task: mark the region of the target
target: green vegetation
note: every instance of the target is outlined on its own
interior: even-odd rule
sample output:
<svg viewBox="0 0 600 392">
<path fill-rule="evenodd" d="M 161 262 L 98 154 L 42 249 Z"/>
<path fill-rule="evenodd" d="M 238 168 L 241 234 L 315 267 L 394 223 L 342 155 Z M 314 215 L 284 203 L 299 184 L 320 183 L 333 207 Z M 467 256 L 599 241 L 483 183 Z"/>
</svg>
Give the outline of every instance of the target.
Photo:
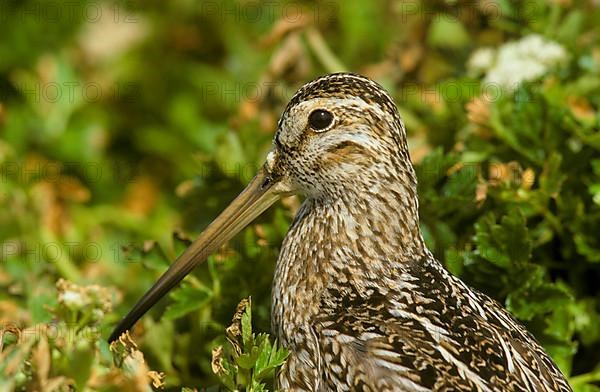
<svg viewBox="0 0 600 392">
<path fill-rule="evenodd" d="M 30 0 L 0 3 L 0 252 L 0 390 L 118 390 L 146 391 L 163 386 L 166 390 L 272 389 L 271 376 L 287 355 L 268 336 L 271 280 L 278 249 L 300 201 L 296 197 L 283 200 L 211 258 L 138 323 L 137 328 L 110 348 L 105 341 L 113 326 L 197 234 L 233 199 L 265 159 L 279 115 L 296 88 L 319 74 L 343 70 L 363 73 L 382 83 L 396 100 L 408 130 L 412 157 L 418 171 L 422 228 L 428 245 L 449 270 L 502 303 L 535 334 L 579 392 L 600 391 L 600 8 L 593 0 L 455 2 L 451 1 L 305 2 L 194 1 L 140 2 Z M 252 296 L 252 309 L 235 309 L 240 300 Z"/>
<path fill-rule="evenodd" d="M 213 372 L 218 375 L 224 386 L 231 391 L 239 390 L 244 385 L 248 391 L 265 391 L 265 385 L 262 381 L 266 379 L 272 379 L 277 368 L 283 364 L 288 354 L 284 348 L 278 348 L 277 342 L 272 345 L 267 334 L 262 333 L 257 336 L 252 333 L 250 300 L 242 300 L 239 304 L 233 319 L 233 324 L 226 330 L 229 343 L 227 357 L 224 357 L 223 346 L 218 346 L 213 349 Z"/>
</svg>

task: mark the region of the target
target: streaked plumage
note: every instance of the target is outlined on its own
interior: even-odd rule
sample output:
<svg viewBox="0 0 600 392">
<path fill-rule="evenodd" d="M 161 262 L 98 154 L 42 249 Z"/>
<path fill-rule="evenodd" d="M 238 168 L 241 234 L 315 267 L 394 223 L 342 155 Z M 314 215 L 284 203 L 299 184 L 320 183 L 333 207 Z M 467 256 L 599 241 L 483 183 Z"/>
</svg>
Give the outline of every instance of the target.
<svg viewBox="0 0 600 392">
<path fill-rule="evenodd" d="M 470 288 L 447 272 L 425 247 L 419 230 L 415 172 L 410 162 L 404 127 L 394 103 L 381 87 L 364 77 L 352 74 L 335 74 L 322 77 L 303 86 L 292 99 L 281 118 L 275 138 L 275 147 L 267 161 L 267 169 L 274 176 L 284 178 L 291 188 L 307 196 L 284 241 L 274 277 L 272 318 L 274 333 L 292 353 L 279 378 L 282 390 L 331 391 L 357 390 L 383 391 L 571 391 L 562 374 L 534 338 L 495 301 Z M 308 115 L 318 108 L 334 113 L 334 123 L 328 130 L 316 132 L 307 125 Z"/>
<path fill-rule="evenodd" d="M 331 74 L 306 84 L 295 94 L 282 116 L 267 161 L 247 187 L 201 234 L 119 323 L 109 340 L 113 342 L 197 265 L 283 195 L 297 192 L 307 196 L 285 238 L 275 271 L 272 304 L 273 331 L 291 353 L 278 378 L 281 390 L 293 391 L 571 391 L 562 374 L 535 339 L 497 303 L 449 274 L 425 247 L 419 228 L 416 176 L 410 160 L 404 127 L 393 101 L 379 85 L 362 76 L 351 74 Z"/>
</svg>

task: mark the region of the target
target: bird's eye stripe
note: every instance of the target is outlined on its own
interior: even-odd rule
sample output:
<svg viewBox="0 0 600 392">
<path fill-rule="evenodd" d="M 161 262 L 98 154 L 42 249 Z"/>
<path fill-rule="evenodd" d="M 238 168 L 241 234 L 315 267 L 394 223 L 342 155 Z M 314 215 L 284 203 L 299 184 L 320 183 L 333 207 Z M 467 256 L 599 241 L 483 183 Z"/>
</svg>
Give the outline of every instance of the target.
<svg viewBox="0 0 600 392">
<path fill-rule="evenodd" d="M 330 152 L 337 151 L 345 149 L 350 149 L 363 150 L 364 148 L 363 146 L 355 142 L 347 140 L 345 140 L 333 146 L 328 149 Z"/>
</svg>

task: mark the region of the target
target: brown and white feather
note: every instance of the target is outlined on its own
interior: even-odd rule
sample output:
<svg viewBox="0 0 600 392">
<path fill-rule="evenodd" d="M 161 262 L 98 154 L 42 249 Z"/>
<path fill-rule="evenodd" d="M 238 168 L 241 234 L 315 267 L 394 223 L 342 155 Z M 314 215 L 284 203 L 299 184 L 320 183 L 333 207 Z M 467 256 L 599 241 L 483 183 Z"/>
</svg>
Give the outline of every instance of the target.
<svg viewBox="0 0 600 392">
<path fill-rule="evenodd" d="M 290 391 L 572 391 L 563 375 L 532 335 L 495 301 L 469 287 L 446 271 L 425 246 L 419 228 L 416 176 L 410 160 L 404 126 L 393 101 L 379 85 L 362 76 L 344 73 L 324 76 L 303 86 L 292 99 L 281 118 L 267 165 L 270 174 L 281 178 L 307 197 L 285 237 L 277 264 L 273 286 L 272 315 L 274 332 L 291 354 L 279 377 L 279 388 Z M 312 130 L 306 119 L 315 109 L 327 110 L 335 116 L 331 127 L 323 131 Z"/>
</svg>

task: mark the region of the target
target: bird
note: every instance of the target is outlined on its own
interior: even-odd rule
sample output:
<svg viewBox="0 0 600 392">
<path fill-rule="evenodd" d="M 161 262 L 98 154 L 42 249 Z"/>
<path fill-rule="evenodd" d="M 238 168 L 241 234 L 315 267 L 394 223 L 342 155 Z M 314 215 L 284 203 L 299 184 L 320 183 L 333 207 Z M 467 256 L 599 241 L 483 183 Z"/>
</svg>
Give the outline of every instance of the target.
<svg viewBox="0 0 600 392">
<path fill-rule="evenodd" d="M 416 174 L 410 158 L 405 127 L 394 100 L 379 84 L 364 76 L 353 73 L 335 73 L 319 77 L 303 85 L 292 97 L 278 122 L 271 149 L 264 164 L 242 193 L 223 211 L 176 261 L 123 319 L 108 340 L 114 340 L 131 327 L 147 310 L 208 256 L 245 227 L 281 197 L 300 193 L 304 199 L 282 243 L 273 278 L 271 305 L 272 332 L 290 354 L 277 376 L 277 387 L 286 391 L 572 391 L 564 375 L 532 334 L 496 301 L 469 286 L 446 270 L 426 246 L 420 229 Z"/>
</svg>

